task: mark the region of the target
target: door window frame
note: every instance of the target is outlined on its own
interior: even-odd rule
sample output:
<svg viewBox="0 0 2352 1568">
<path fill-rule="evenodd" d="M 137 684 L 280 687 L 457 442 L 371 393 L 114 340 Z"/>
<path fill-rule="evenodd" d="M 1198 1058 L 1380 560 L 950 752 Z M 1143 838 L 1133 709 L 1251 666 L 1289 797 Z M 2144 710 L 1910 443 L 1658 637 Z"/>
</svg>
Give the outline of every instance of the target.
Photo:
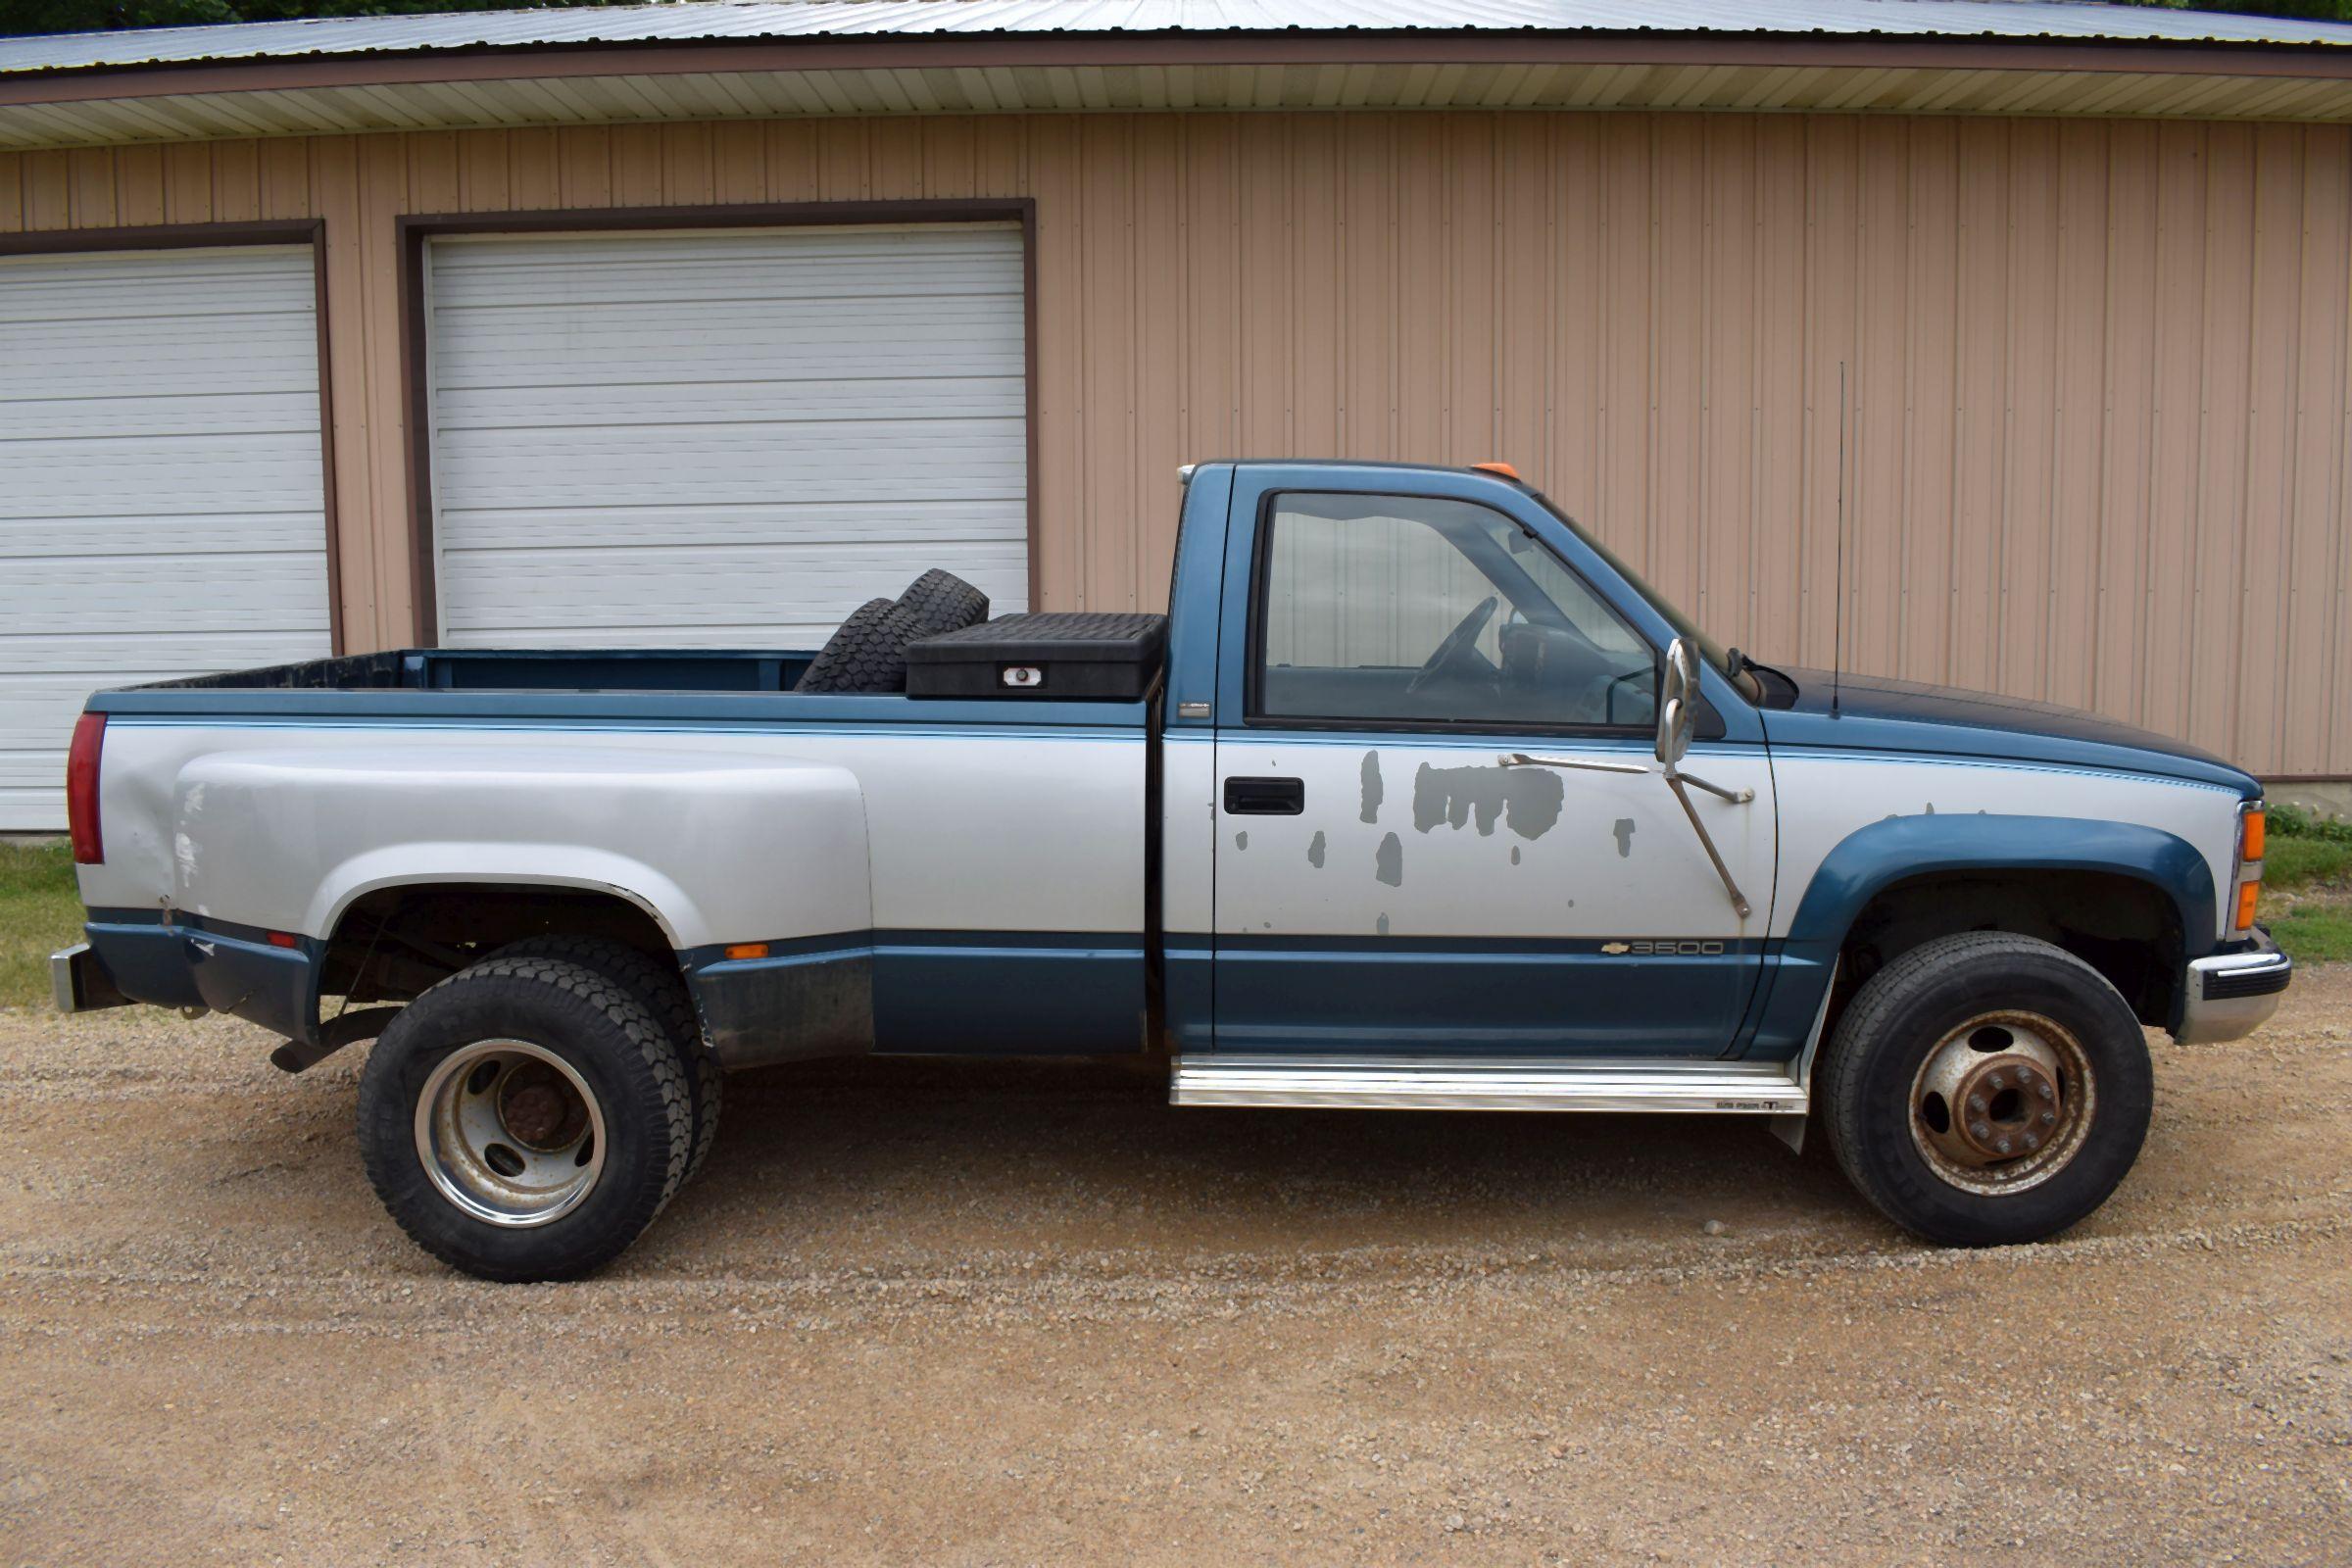
<svg viewBox="0 0 2352 1568">
<path fill-rule="evenodd" d="M 1252 530 L 1243 724 L 1250 728 L 1378 733 L 1477 734 L 1522 734 L 1616 740 L 1646 740 L 1654 734 L 1653 724 L 1557 723 L 1488 718 L 1330 717 L 1272 715 L 1264 711 L 1265 652 L 1274 520 L 1279 504 L 1290 495 L 1344 496 L 1367 501 L 1426 501 L 1480 508 L 1508 522 L 1610 612 L 1650 653 L 1653 698 L 1663 681 L 1663 652 L 1641 627 L 1524 520 L 1484 501 L 1428 491 L 1330 489 L 1294 485 L 1263 492 Z M 1701 729 L 1710 715 L 1702 710 Z"/>
</svg>

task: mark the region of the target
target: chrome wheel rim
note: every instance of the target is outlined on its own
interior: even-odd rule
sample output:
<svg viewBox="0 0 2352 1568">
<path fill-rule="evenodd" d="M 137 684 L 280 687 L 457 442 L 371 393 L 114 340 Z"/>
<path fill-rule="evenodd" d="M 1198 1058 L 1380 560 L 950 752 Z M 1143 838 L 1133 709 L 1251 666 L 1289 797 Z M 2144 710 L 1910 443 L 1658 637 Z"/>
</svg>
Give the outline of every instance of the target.
<svg viewBox="0 0 2352 1568">
<path fill-rule="evenodd" d="M 2086 1054 L 2075 1035 L 2043 1014 L 2001 1009 L 1976 1015 L 1943 1036 L 1924 1058 L 1911 1089 L 1908 1118 L 1916 1150 L 1938 1178 L 1973 1195 L 2001 1196 L 2031 1189 L 2063 1170 L 2083 1147 L 2096 1107 L 2096 1082 Z"/>
<path fill-rule="evenodd" d="M 525 1041 L 499 1039 L 471 1043 L 449 1054 L 429 1076 L 417 1101 L 414 1129 L 417 1154 L 429 1179 L 446 1200 L 473 1218 L 502 1227 L 522 1228 L 548 1224 L 576 1207 L 594 1190 L 605 1164 L 607 1139 L 600 1104 L 581 1074 L 556 1054 Z"/>
</svg>

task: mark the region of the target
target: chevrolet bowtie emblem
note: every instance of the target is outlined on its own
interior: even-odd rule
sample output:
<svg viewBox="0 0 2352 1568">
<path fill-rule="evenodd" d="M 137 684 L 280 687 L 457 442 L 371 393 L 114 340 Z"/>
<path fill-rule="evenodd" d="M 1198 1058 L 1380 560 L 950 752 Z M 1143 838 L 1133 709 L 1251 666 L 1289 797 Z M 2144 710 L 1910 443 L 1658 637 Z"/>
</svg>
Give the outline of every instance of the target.
<svg viewBox="0 0 2352 1568">
<path fill-rule="evenodd" d="M 1631 950 L 1630 945 L 1622 941 L 1612 941 L 1603 944 L 1600 949 L 1601 954 L 1614 956 L 1628 954 Z"/>
</svg>

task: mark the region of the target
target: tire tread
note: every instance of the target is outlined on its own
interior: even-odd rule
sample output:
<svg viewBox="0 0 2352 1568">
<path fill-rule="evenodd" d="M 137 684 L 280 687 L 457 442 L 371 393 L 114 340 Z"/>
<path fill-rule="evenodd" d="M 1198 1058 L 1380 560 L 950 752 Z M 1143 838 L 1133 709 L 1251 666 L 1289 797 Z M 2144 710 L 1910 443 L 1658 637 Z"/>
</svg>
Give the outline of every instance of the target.
<svg viewBox="0 0 2352 1568">
<path fill-rule="evenodd" d="M 1846 1177 L 1879 1211 L 1916 1233 L 1929 1234 L 1905 1198 L 1866 1156 L 1873 1129 L 1868 1123 L 1873 1109 L 1861 1082 L 1877 1049 L 1886 1044 L 1896 1016 L 1946 976 L 1987 960 L 2050 963 L 2073 972 L 2069 977 L 2094 995 L 2102 992 L 2129 1015 L 2129 1007 L 2105 977 L 2082 958 L 2046 941 L 2000 931 L 1971 931 L 1934 939 L 1902 954 L 1867 980 L 1840 1016 L 1826 1050 L 1820 1076 L 1820 1101 L 1832 1152 Z"/>
<path fill-rule="evenodd" d="M 509 1281 L 566 1278 L 589 1272 L 625 1249 L 664 1207 L 683 1182 L 693 1142 L 692 1095 L 683 1063 L 666 1028 L 629 987 L 583 964 L 551 956 L 527 955 L 485 958 L 429 988 L 395 1018 L 370 1055 L 359 1095 L 363 1162 L 371 1185 L 401 1229 L 419 1247 L 450 1264 L 481 1277 Z M 425 1181 L 420 1169 L 409 1175 L 416 1162 L 408 1131 L 416 1111 L 392 1072 L 409 1028 L 422 1027 L 439 1005 L 415 1010 L 438 996 L 446 1004 L 478 988 L 519 984 L 543 988 L 599 1012 L 633 1048 L 655 1090 L 659 1135 L 664 1135 L 664 1157 L 648 1165 L 644 1188 L 628 1207 L 624 1221 L 552 1265 L 514 1263 L 465 1253 L 420 1222 L 421 1215 L 412 1200 L 413 1183 Z M 434 1193 L 429 1202 L 449 1206 Z"/>
<path fill-rule="evenodd" d="M 682 976 L 674 967 L 628 944 L 612 938 L 557 933 L 530 938 L 500 949 L 493 956 L 548 956 L 574 963 L 609 976 L 635 991 L 657 1020 L 665 1026 L 687 1069 L 693 1097 L 694 1134 L 682 1184 L 692 1182 L 703 1166 L 714 1143 L 723 1103 L 724 1071 L 707 1045 L 700 1020 Z"/>
</svg>

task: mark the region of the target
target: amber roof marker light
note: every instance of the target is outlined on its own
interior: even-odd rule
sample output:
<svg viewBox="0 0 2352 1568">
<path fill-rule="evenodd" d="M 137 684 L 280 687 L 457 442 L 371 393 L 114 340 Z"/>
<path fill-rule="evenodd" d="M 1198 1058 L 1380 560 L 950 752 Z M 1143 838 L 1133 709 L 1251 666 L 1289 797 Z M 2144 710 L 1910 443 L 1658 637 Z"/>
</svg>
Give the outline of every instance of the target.
<svg viewBox="0 0 2352 1568">
<path fill-rule="evenodd" d="M 1506 462 L 1491 461 L 1474 464 L 1470 466 L 1473 470 L 1496 474 L 1516 482 L 1524 482 L 1519 472 L 1513 465 Z"/>
</svg>

